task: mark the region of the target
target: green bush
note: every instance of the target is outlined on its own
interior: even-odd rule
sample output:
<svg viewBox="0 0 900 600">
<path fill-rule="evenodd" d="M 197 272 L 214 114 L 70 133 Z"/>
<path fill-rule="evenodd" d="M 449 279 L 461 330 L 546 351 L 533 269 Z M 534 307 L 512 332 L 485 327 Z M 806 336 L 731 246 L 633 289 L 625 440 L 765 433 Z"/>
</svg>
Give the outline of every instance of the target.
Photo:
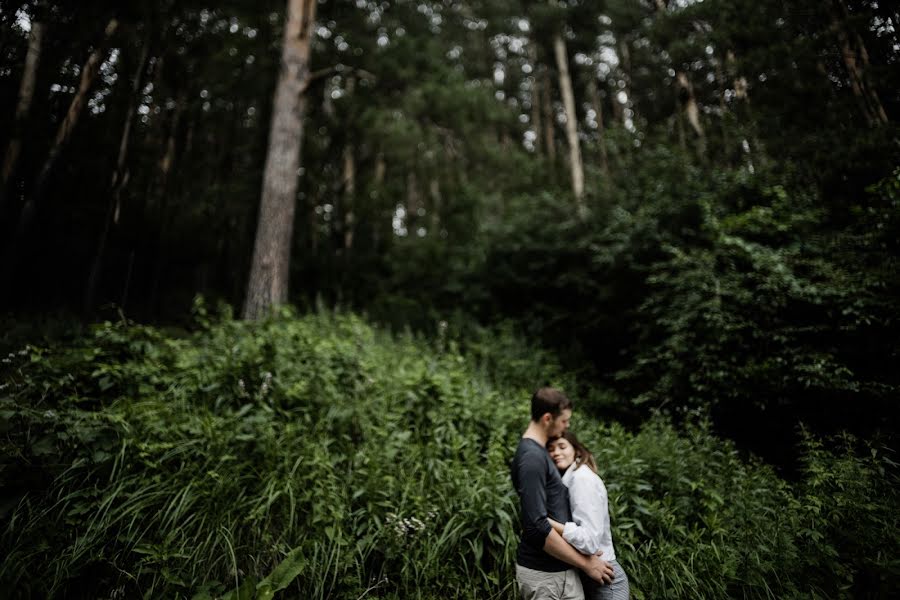
<svg viewBox="0 0 900 600">
<path fill-rule="evenodd" d="M 529 354 L 510 332 L 466 338 L 468 353 L 462 354 L 453 339 L 424 340 L 408 335 L 390 337 L 352 315 L 295 317 L 289 311 L 260 324 L 209 318 L 198 304 L 199 331 L 177 335 L 127 323 L 104 323 L 74 342 L 26 347 L 6 358 L 0 410 L 3 439 L 0 586 L 14 597 L 192 597 L 269 598 L 276 593 L 299 598 L 513 598 L 517 500 L 509 482 L 508 462 L 527 419 L 529 388 L 545 374 L 550 383 L 574 385 L 543 353 Z M 764 465 L 745 461 L 701 423 L 680 432 L 658 417 L 636 433 L 591 419 L 581 412 L 573 426 L 596 452 L 609 489 L 617 549 L 636 598 L 836 596 L 889 591 L 898 582 L 897 472 L 883 451 L 858 456 L 855 441 L 834 455 L 810 437 L 805 478 L 793 487 Z"/>
</svg>

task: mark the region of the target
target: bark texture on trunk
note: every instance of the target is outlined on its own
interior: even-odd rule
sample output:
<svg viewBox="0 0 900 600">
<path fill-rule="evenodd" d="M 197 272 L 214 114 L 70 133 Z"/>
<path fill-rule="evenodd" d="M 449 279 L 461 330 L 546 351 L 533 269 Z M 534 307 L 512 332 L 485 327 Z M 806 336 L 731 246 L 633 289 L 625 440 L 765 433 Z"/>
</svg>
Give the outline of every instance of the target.
<svg viewBox="0 0 900 600">
<path fill-rule="evenodd" d="M 244 319 L 257 319 L 268 313 L 272 307 L 287 302 L 290 256 L 295 210 L 306 98 L 305 91 L 309 81 L 310 51 L 317 0 L 288 0 L 279 80 L 276 87 L 255 242 L 243 313 Z"/>
<path fill-rule="evenodd" d="M 24 134 L 32 104 L 43 43 L 43 39 L 46 26 L 42 22 L 32 21 L 23 74 L 20 86 L 14 121 L 12 134 L 7 147 L 2 168 L 2 181 L 0 181 L 0 210 L 2 210 L 5 202 L 7 187 L 15 171 L 21 151 Z"/>
<path fill-rule="evenodd" d="M 572 83 L 569 71 L 566 45 L 561 33 L 554 36 L 554 51 L 557 65 L 560 89 L 563 100 L 566 117 L 566 131 L 569 150 L 569 162 L 573 192 L 579 214 L 583 217 L 585 210 L 583 199 L 584 189 L 584 174 L 577 128 L 577 116 Z"/>
</svg>

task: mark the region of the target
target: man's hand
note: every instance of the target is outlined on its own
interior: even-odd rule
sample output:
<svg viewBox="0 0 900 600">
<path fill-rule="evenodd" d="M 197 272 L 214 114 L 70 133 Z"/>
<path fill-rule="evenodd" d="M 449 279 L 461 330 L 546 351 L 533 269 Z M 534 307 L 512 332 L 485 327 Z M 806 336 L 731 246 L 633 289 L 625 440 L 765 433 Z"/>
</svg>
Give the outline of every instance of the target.
<svg viewBox="0 0 900 600">
<path fill-rule="evenodd" d="M 607 562 L 599 558 L 599 554 L 590 557 L 582 569 L 590 578 L 602 584 L 609 584 L 613 578 L 613 570 L 611 565 Z"/>
</svg>

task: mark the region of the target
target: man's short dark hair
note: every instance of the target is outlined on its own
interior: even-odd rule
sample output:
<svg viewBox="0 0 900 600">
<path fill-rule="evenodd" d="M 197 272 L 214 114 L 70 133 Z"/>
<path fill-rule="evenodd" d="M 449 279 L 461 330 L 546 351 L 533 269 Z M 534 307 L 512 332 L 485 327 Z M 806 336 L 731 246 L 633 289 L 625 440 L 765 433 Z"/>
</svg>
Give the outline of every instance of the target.
<svg viewBox="0 0 900 600">
<path fill-rule="evenodd" d="M 539 421 L 544 414 L 549 412 L 555 420 L 564 409 L 572 409 L 572 401 L 559 390 L 549 387 L 544 387 L 537 390 L 533 395 L 531 401 L 531 416 L 533 421 Z"/>
</svg>

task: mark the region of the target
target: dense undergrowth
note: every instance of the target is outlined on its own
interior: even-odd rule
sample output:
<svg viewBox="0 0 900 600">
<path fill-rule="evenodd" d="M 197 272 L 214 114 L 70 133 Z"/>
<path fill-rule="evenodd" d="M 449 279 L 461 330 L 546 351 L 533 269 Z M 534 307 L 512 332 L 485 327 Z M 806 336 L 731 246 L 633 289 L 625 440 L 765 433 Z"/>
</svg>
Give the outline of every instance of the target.
<svg viewBox="0 0 900 600">
<path fill-rule="evenodd" d="M 270 598 L 274 593 L 293 598 L 513 598 L 517 500 L 509 482 L 507 462 L 526 423 L 529 392 L 537 384 L 575 385 L 552 360 L 504 334 L 466 341 L 467 353 L 445 335 L 433 341 L 385 334 L 353 316 L 283 314 L 260 324 L 207 318 L 200 305 L 198 331 L 179 335 L 124 322 L 102 324 L 70 341 L 26 346 L 4 359 L 0 407 L 3 503 L 0 507 L 0 588 L 13 597 L 118 598 Z M 803 479 L 790 484 L 757 460 L 745 461 L 731 444 L 716 438 L 702 421 L 677 428 L 657 416 L 635 433 L 579 411 L 572 426 L 595 452 L 609 489 L 617 554 L 630 577 L 634 598 L 692 598 L 885 597 L 900 584 L 900 525 L 897 469 L 890 451 L 850 439 L 824 441 L 806 436 Z"/>
</svg>

